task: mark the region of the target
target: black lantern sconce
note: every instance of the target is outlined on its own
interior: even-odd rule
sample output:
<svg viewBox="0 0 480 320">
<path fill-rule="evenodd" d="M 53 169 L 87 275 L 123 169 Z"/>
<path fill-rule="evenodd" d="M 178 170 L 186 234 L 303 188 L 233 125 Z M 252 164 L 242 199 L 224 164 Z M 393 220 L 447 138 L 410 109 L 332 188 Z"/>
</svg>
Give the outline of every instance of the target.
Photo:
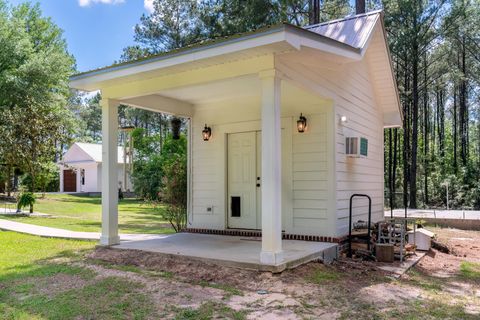
<svg viewBox="0 0 480 320">
<path fill-rule="evenodd" d="M 304 133 L 307 125 L 307 119 L 303 116 L 302 112 L 301 114 L 298 121 L 297 119 L 297 129 L 299 133 Z"/>
<path fill-rule="evenodd" d="M 205 126 L 202 132 L 202 136 L 204 141 L 209 141 L 209 140 L 211 136 L 211 128 L 209 127 L 205 124 Z"/>
</svg>

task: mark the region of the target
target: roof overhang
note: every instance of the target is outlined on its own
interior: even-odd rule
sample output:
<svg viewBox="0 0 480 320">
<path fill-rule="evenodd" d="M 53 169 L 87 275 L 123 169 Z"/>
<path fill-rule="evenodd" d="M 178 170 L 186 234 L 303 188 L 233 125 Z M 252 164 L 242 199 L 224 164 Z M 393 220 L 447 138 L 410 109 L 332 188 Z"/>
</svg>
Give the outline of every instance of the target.
<svg viewBox="0 0 480 320">
<path fill-rule="evenodd" d="M 211 41 L 142 59 L 115 65 L 74 75 L 70 79 L 70 86 L 75 89 L 87 91 L 99 90 L 104 86 L 121 79 L 134 79 L 139 76 L 149 75 L 154 76 L 163 72 L 174 72 L 209 64 L 222 63 L 221 57 L 225 59 L 246 58 L 263 54 L 271 54 L 293 50 L 298 50 L 303 46 L 312 48 L 337 55 L 349 60 L 361 60 L 361 50 L 325 36 L 288 24 L 281 24 L 250 33 L 229 37 L 221 40 Z"/>
<path fill-rule="evenodd" d="M 58 165 L 69 166 L 73 166 L 85 164 L 91 164 L 98 163 L 94 160 L 79 160 L 75 161 L 61 161 L 57 162 Z"/>
</svg>

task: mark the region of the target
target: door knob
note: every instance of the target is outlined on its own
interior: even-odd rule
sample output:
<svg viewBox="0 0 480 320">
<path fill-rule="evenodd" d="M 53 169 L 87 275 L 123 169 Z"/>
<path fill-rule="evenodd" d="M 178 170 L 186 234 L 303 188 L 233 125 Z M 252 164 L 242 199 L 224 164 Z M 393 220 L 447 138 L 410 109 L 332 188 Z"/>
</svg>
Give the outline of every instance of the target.
<svg viewBox="0 0 480 320">
<path fill-rule="evenodd" d="M 256 186 L 259 187 L 261 186 L 260 183 L 257 183 Z"/>
</svg>

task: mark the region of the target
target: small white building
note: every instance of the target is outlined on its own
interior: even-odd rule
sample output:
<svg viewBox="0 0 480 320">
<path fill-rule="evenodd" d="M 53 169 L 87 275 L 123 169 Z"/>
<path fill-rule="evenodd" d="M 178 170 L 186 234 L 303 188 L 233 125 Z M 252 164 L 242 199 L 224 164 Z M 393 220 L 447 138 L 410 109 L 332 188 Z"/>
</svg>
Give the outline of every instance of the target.
<svg viewBox="0 0 480 320">
<path fill-rule="evenodd" d="M 314 239 L 331 242 L 341 242 L 348 233 L 349 200 L 351 195 L 359 193 L 370 195 L 372 202 L 373 221 L 383 219 L 384 167 L 384 128 L 402 126 L 402 114 L 381 11 L 377 11 L 302 28 L 288 24 L 281 24 L 253 32 L 209 42 L 76 75 L 71 78 L 71 88 L 87 91 L 101 90 L 102 125 L 104 160 L 102 203 L 103 207 L 101 245 L 118 244 L 117 160 L 118 108 L 120 104 L 184 117 L 188 122 L 188 229 L 192 232 L 224 234 L 262 234 L 261 264 L 275 265 L 283 261 L 282 239 Z M 353 202 L 354 221 L 367 219 L 368 203 L 360 199 Z"/>
<path fill-rule="evenodd" d="M 102 182 L 102 144 L 83 143 L 75 142 L 63 156 L 63 160 L 59 162 L 60 176 L 60 192 L 87 192 L 92 193 L 101 192 Z M 117 188 L 122 187 L 122 190 L 132 190 L 132 186 L 129 175 L 127 175 L 127 184 L 125 189 L 124 176 L 124 147 L 117 147 L 118 161 L 118 183 Z"/>
</svg>

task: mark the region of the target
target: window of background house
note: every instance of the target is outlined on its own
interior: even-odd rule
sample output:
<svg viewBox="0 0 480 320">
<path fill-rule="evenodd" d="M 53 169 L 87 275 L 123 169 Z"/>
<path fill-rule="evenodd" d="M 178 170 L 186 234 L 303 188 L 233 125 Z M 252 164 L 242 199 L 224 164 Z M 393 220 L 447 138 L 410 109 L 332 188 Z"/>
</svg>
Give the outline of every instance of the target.
<svg viewBox="0 0 480 320">
<path fill-rule="evenodd" d="M 80 174 L 81 181 L 81 185 L 85 185 L 85 169 L 81 169 Z"/>
</svg>

